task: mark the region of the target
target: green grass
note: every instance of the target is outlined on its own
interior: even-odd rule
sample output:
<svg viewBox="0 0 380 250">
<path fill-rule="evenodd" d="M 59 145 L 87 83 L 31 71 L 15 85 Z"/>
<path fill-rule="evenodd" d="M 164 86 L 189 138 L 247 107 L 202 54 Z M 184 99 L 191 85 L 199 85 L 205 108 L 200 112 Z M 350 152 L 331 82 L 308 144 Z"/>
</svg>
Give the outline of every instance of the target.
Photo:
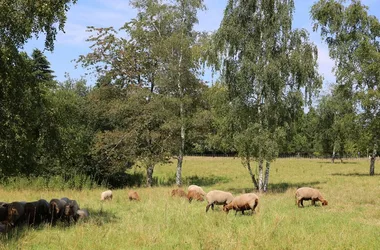
<svg viewBox="0 0 380 250">
<path fill-rule="evenodd" d="M 141 202 L 130 202 L 127 198 L 128 189 L 114 190 L 114 200 L 110 202 L 100 203 L 101 189 L 77 191 L 56 191 L 42 190 L 38 192 L 30 190 L 21 191 L 17 190 L 0 189 L 0 199 L 5 201 L 47 199 L 66 196 L 77 200 L 81 207 L 90 209 L 91 217 L 88 221 L 69 227 L 60 226 L 53 228 L 46 226 L 36 229 L 23 229 L 0 239 L 0 249 L 380 249 L 380 181 L 379 176 L 368 177 L 369 165 L 368 160 L 348 160 L 343 164 L 339 163 L 331 164 L 329 160 L 307 159 L 279 159 L 272 164 L 270 179 L 270 192 L 260 195 L 260 202 L 257 213 L 252 216 L 239 214 L 235 216 L 233 211 L 226 215 L 219 206 L 213 211 L 205 212 L 206 202 L 194 202 L 190 204 L 184 199 L 170 197 L 170 192 L 173 186 L 166 186 L 151 188 L 136 188 L 141 198 Z M 253 190 L 248 171 L 243 168 L 238 158 L 214 158 L 186 157 L 183 168 L 183 176 L 186 182 L 199 182 L 206 192 L 215 189 L 230 191 L 236 195 Z M 327 207 L 311 207 L 309 201 L 304 202 L 305 208 L 296 208 L 294 196 L 295 190 L 301 186 L 310 186 L 318 188 L 329 202 Z M 157 166 L 154 175 L 162 184 L 169 183 L 175 172 L 175 162 L 169 165 Z"/>
</svg>

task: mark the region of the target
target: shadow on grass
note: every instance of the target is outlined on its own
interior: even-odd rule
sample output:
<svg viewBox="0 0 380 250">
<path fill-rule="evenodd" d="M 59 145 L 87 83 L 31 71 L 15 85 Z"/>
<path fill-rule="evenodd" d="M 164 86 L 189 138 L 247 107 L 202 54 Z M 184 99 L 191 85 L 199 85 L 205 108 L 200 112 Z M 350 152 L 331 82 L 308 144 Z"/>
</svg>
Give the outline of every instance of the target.
<svg viewBox="0 0 380 250">
<path fill-rule="evenodd" d="M 329 161 L 319 161 L 316 163 L 323 164 L 337 165 L 342 164 L 358 164 L 358 162 L 356 161 L 346 161 L 340 162 L 342 161 L 336 161 L 333 163 L 332 164 L 331 160 Z"/>
<path fill-rule="evenodd" d="M 363 176 L 368 176 L 368 177 L 370 176 L 369 173 L 333 173 L 330 175 L 337 176 L 360 176 L 358 177 Z M 374 174 L 374 176 L 379 176 L 380 174 Z"/>
<path fill-rule="evenodd" d="M 101 208 L 102 209 L 98 210 L 88 209 L 89 213 L 89 217 L 88 221 L 98 226 L 102 226 L 102 225 L 110 223 L 114 223 L 118 221 L 118 217 L 115 214 L 115 213 L 108 211 L 106 211 Z"/>
<path fill-rule="evenodd" d="M 213 185 L 219 183 L 226 183 L 230 181 L 230 178 L 223 176 L 213 176 L 215 175 L 207 176 L 202 176 L 194 175 L 192 176 L 188 176 L 184 178 L 182 182 L 184 187 L 185 186 L 192 185 L 192 184 L 202 186 L 208 186 Z M 167 179 L 165 178 L 154 178 L 154 184 L 160 186 L 172 186 L 176 183 L 175 178 L 175 176 L 174 176 Z"/>
<path fill-rule="evenodd" d="M 319 188 L 315 186 L 327 182 L 321 182 L 317 181 L 316 182 L 312 182 L 292 183 L 281 183 L 269 184 L 267 192 L 270 193 L 284 193 L 289 189 L 304 187 L 310 187 Z M 254 188 L 240 188 L 238 189 L 232 188 L 227 190 L 230 192 L 238 194 L 241 193 L 248 193 L 252 192 L 256 193 L 258 191 Z"/>
</svg>

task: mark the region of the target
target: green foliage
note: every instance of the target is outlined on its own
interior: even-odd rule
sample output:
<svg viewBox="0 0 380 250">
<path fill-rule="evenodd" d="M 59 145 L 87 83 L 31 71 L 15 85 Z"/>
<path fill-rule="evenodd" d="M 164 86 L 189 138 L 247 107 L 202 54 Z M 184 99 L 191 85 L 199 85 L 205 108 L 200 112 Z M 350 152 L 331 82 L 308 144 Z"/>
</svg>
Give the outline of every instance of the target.
<svg viewBox="0 0 380 250">
<path fill-rule="evenodd" d="M 352 93 L 352 98 L 358 102 L 359 113 L 364 117 L 360 119 L 365 123 L 364 127 L 370 133 L 371 140 L 368 146 L 373 150 L 373 157 L 375 157 L 380 140 L 378 133 L 379 129 L 379 105 L 378 85 L 380 78 L 380 45 L 378 39 L 380 36 L 380 22 L 376 17 L 368 14 L 368 7 L 364 5 L 359 0 L 352 0 L 349 5 L 344 5 L 342 2 L 333 0 L 321 0 L 314 4 L 311 10 L 311 15 L 314 21 L 314 31 L 320 30 L 321 35 L 328 45 L 331 58 L 335 60 L 336 65 L 335 70 L 338 85 L 347 93 Z M 371 174 L 374 174 L 374 160 L 370 168 Z"/>
<path fill-rule="evenodd" d="M 66 19 L 66 13 L 68 10 L 71 3 L 75 4 L 78 0 L 62 0 L 58 2 L 54 0 L 37 0 L 33 1 L 21 0 L 10 1 L 4 0 L 0 0 L 0 42 L 1 46 L 14 47 L 20 48 L 24 45 L 26 41 L 34 35 L 37 37 L 42 33 L 46 35 L 45 42 L 45 48 L 52 51 L 54 47 L 54 43 L 58 30 L 63 30 Z"/>
<path fill-rule="evenodd" d="M 226 87 L 231 110 L 229 114 L 233 123 L 230 127 L 230 131 L 233 135 L 235 147 L 249 168 L 249 162 L 255 158 L 260 162 L 264 160 L 271 161 L 277 157 L 281 135 L 275 131 L 283 130 L 301 114 L 302 104 L 310 102 L 312 96 L 321 85 L 321 78 L 317 72 L 317 47 L 308 41 L 308 34 L 306 30 L 292 30 L 291 26 L 294 7 L 294 1 L 247 1 L 243 2 L 230 0 L 227 5 L 222 23 L 215 36 L 216 49 L 221 59 L 223 83 Z M 305 100 L 302 99 L 301 88 L 305 88 Z"/>
</svg>

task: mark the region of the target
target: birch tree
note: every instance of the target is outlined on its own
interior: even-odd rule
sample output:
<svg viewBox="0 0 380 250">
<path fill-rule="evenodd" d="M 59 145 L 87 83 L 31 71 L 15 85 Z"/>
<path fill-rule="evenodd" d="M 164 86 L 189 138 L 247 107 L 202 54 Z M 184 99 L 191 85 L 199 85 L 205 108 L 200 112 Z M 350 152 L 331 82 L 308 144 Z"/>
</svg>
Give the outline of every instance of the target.
<svg viewBox="0 0 380 250">
<path fill-rule="evenodd" d="M 360 0 L 352 0 L 347 6 L 344 1 L 328 0 L 321 0 L 314 4 L 311 10 L 311 15 L 314 21 L 314 31 L 320 31 L 321 36 L 326 42 L 329 48 L 329 54 L 331 58 L 335 60 L 335 74 L 337 79 L 337 83 L 340 88 L 352 94 L 352 99 L 357 101 L 357 112 L 360 113 L 364 129 L 369 136 L 368 147 L 372 150 L 369 175 L 375 175 L 375 159 L 380 139 L 379 133 L 380 129 L 380 93 L 378 85 L 380 80 L 380 45 L 379 41 L 380 35 L 380 24 L 378 19 L 374 16 L 368 14 L 368 7 L 362 4 Z"/>
<path fill-rule="evenodd" d="M 242 159 L 243 165 L 247 168 L 256 189 L 260 191 L 266 191 L 268 186 L 271 162 L 277 157 L 281 141 L 293 114 L 303 108 L 303 104 L 310 103 L 311 98 L 322 82 L 317 70 L 317 47 L 309 41 L 307 30 L 301 29 L 292 29 L 292 23 L 294 8 L 294 0 L 249 0 L 245 1 L 229 0 L 225 12 L 221 25 L 215 35 L 216 47 L 220 61 L 223 81 L 227 89 L 233 123 L 230 130 L 233 135 L 234 145 Z M 252 166 L 253 161 L 258 162 L 258 178 Z"/>
</svg>

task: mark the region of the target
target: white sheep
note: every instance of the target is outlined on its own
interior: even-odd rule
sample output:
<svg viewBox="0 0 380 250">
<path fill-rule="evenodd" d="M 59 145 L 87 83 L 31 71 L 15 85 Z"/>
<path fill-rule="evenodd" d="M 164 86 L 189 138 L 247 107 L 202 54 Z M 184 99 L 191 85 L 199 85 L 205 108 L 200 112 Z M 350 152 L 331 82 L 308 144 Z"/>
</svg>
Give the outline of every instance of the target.
<svg viewBox="0 0 380 250">
<path fill-rule="evenodd" d="M 295 199 L 296 197 L 296 205 L 298 205 L 298 207 L 303 207 L 303 201 L 306 200 L 311 200 L 311 204 L 314 205 L 316 201 L 321 201 L 323 206 L 328 205 L 328 204 L 327 200 L 324 199 L 319 190 L 313 188 L 307 187 L 303 187 L 296 190 Z"/>
<path fill-rule="evenodd" d="M 101 199 L 102 201 L 107 200 L 111 200 L 113 199 L 113 195 L 111 190 L 108 190 L 101 193 Z"/>
<path fill-rule="evenodd" d="M 246 193 L 248 194 L 243 194 L 236 197 L 232 200 L 232 202 L 223 207 L 223 210 L 228 213 L 230 209 L 234 209 L 236 211 L 235 214 L 236 215 L 238 211 L 241 211 L 243 215 L 245 210 L 252 210 L 252 215 L 255 211 L 256 206 L 257 207 L 259 199 L 257 195 L 253 193 Z"/>
<path fill-rule="evenodd" d="M 229 192 L 222 191 L 218 190 L 214 190 L 209 192 L 208 192 L 206 196 L 206 199 L 208 203 L 206 207 L 206 212 L 208 211 L 210 206 L 211 206 L 212 210 L 214 210 L 214 205 L 222 205 L 224 206 L 230 203 L 234 199 L 233 195 Z"/>
</svg>

